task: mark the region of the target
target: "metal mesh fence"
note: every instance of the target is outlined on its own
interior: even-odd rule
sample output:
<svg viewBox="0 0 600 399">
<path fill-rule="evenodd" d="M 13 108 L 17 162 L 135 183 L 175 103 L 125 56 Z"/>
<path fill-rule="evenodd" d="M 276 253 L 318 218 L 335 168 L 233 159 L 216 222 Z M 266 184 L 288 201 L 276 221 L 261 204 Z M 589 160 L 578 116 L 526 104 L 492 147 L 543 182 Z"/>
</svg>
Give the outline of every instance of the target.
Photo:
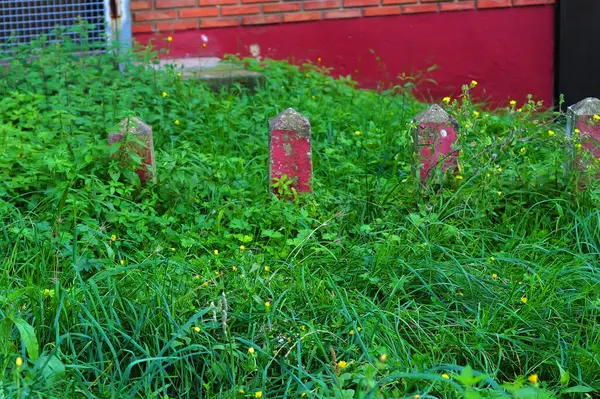
<svg viewBox="0 0 600 399">
<path fill-rule="evenodd" d="M 52 32 L 58 27 L 65 27 L 64 35 L 69 35 L 73 41 L 82 41 L 82 36 L 75 32 L 69 32 L 69 28 L 81 23 L 94 26 L 87 29 L 87 42 L 103 45 L 105 38 L 105 0 L 0 0 L 0 56 L 16 46 L 27 43 L 45 34 L 49 43 L 60 41 L 60 38 Z"/>
</svg>

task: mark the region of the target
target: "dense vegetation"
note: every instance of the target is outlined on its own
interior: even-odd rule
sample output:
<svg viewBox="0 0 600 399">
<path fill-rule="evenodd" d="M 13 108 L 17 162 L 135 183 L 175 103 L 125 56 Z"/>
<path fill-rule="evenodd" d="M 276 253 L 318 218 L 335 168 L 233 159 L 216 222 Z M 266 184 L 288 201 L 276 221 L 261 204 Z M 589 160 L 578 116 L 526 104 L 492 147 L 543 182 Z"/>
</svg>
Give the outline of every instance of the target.
<svg viewBox="0 0 600 399">
<path fill-rule="evenodd" d="M 334 79 L 319 65 L 293 66 L 283 62 L 235 60 L 266 74 L 266 84 L 255 93 L 239 88 L 215 94 L 199 82 L 182 80 L 174 67 L 160 72 L 148 67 L 157 54 L 140 48 L 133 63 L 130 55 L 73 56 L 74 43 L 46 48 L 37 43 L 21 51 L 3 72 L 0 88 L 0 252 L 2 256 L 0 286 L 0 397 L 197 398 L 201 397 L 326 398 L 582 397 L 600 389 L 600 216 L 597 186 L 581 191 L 566 165 L 577 145 L 565 138 L 560 115 L 542 114 L 533 100 L 491 113 L 471 103 L 471 93 L 480 89 L 475 82 L 464 87 L 463 95 L 442 104 L 461 124 L 459 175 L 441 177 L 437 189 L 420 189 L 411 169 L 413 117 L 427 106 L 413 99 L 408 82 L 380 93 L 357 89 L 350 78 Z M 268 190 L 268 119 L 289 106 L 309 117 L 313 131 L 314 192 L 291 201 L 280 200 Z M 135 114 L 154 128 L 158 184 L 141 185 L 134 171 L 141 160 L 133 154 L 128 168 L 111 159 L 107 136 L 119 121 Z"/>
</svg>

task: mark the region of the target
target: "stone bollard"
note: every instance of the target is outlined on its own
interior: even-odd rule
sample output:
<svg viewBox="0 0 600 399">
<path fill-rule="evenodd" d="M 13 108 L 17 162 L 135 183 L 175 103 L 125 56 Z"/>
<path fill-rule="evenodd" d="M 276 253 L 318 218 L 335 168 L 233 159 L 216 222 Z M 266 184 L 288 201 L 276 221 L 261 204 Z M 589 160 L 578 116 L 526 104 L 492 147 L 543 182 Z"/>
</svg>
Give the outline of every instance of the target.
<svg viewBox="0 0 600 399">
<path fill-rule="evenodd" d="M 582 150 L 588 153 L 592 157 L 590 162 L 584 163 L 581 152 L 577 151 L 573 160 L 577 168 L 581 172 L 591 167 L 593 162 L 600 158 L 600 100 L 596 98 L 587 98 L 567 108 L 567 130 L 566 134 L 567 138 L 574 138 Z M 580 188 L 583 189 L 585 185 L 585 181 L 580 181 Z"/>
<path fill-rule="evenodd" d="M 434 104 L 415 118 L 418 124 L 414 140 L 417 162 L 420 167 L 420 182 L 425 185 L 439 167 L 444 172 L 450 168 L 457 166 L 458 152 L 453 146 L 457 141 L 459 127 L 457 121 L 438 105 Z"/>
<path fill-rule="evenodd" d="M 276 116 L 269 120 L 270 139 L 269 148 L 269 177 L 271 186 L 285 174 L 290 181 L 289 189 L 295 189 L 297 193 L 311 192 L 312 168 L 311 135 L 311 128 L 309 120 L 293 109 L 289 108 Z"/>
<path fill-rule="evenodd" d="M 131 141 L 126 145 L 121 147 L 114 155 L 115 158 L 123 160 L 127 146 L 132 151 L 138 154 L 142 159 L 143 166 L 136 171 L 143 185 L 150 179 L 155 184 L 157 180 L 156 175 L 155 159 L 152 130 L 151 126 L 146 124 L 138 118 L 132 118 L 126 118 L 118 124 L 123 128 L 117 132 L 110 132 L 109 137 L 109 145 L 123 141 L 129 133 L 134 135 L 136 139 L 145 144 L 143 145 Z"/>
</svg>

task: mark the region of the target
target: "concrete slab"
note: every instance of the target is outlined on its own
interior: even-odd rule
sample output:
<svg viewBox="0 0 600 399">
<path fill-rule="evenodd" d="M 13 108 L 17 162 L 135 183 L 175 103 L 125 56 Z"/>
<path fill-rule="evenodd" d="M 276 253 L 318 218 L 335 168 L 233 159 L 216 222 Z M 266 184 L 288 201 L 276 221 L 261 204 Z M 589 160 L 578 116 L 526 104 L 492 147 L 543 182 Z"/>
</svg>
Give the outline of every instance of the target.
<svg viewBox="0 0 600 399">
<path fill-rule="evenodd" d="M 231 88 L 233 85 L 238 84 L 249 89 L 257 89 L 264 81 L 264 75 L 260 73 L 246 70 L 239 66 L 225 62 L 218 58 L 214 57 L 198 57 L 196 58 L 190 58 L 168 59 L 161 60 L 159 64 L 154 66 L 156 68 L 163 68 L 169 65 L 174 65 L 176 69 L 182 74 L 182 79 L 196 79 L 204 82 L 212 89 L 217 91 L 223 88 Z"/>
</svg>

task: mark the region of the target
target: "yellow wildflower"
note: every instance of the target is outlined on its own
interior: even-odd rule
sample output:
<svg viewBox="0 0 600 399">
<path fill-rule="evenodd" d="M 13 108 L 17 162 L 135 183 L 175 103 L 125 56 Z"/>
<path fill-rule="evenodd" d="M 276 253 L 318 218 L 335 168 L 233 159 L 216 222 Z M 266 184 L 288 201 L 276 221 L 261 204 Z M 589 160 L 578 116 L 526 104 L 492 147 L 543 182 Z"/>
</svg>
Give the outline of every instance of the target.
<svg viewBox="0 0 600 399">
<path fill-rule="evenodd" d="M 387 354 L 384 353 L 380 355 L 379 359 L 381 362 L 385 362 L 387 359 Z"/>
<path fill-rule="evenodd" d="M 522 108 L 518 108 L 517 111 L 517 112 L 521 113 L 522 112 Z"/>
<path fill-rule="evenodd" d="M 112 236 L 111 234 L 111 239 L 112 241 L 116 241 L 117 237 L 117 236 L 113 234 Z"/>
<path fill-rule="evenodd" d="M 301 327 L 300 327 L 302 331 L 305 331 L 306 327 L 305 325 L 301 325 Z"/>
<path fill-rule="evenodd" d="M 415 394 L 413 397 L 413 399 L 419 399 L 422 397 L 418 394 Z"/>
<path fill-rule="evenodd" d="M 596 121 L 600 121 L 600 116 L 598 114 L 594 114 L 593 116 L 593 120 Z"/>
<path fill-rule="evenodd" d="M 243 245 L 240 245 L 239 249 L 242 251 L 245 251 L 246 249 L 247 248 Z"/>
<path fill-rule="evenodd" d="M 449 104 L 451 100 L 451 98 L 449 97 L 444 97 L 443 100 L 444 103 Z"/>
<path fill-rule="evenodd" d="M 555 135 L 555 132 L 551 130 L 550 131 L 549 129 L 548 134 L 550 137 Z"/>
<path fill-rule="evenodd" d="M 521 300 L 522 303 L 526 303 L 528 302 L 528 298 L 526 297 L 522 297 Z"/>
<path fill-rule="evenodd" d="M 193 331 L 196 333 L 200 333 L 201 330 L 200 327 L 197 326 L 193 328 Z"/>
<path fill-rule="evenodd" d="M 181 78 L 180 77 L 183 75 L 181 73 L 177 73 L 177 77 Z"/>
<path fill-rule="evenodd" d="M 354 329 L 350 330 L 348 334 L 350 335 L 354 335 Z"/>
<path fill-rule="evenodd" d="M 248 349 L 248 353 L 251 355 L 253 355 L 255 353 L 255 349 L 253 347 L 249 347 Z"/>
<path fill-rule="evenodd" d="M 455 178 L 458 180 L 462 180 L 464 178 L 460 175 L 457 175 Z"/>
<path fill-rule="evenodd" d="M 360 332 L 361 331 L 361 327 L 357 327 L 357 331 Z"/>
<path fill-rule="evenodd" d="M 238 271 L 238 267 L 237 266 L 233 266 L 232 269 L 234 271 Z"/>
<path fill-rule="evenodd" d="M 173 252 L 177 251 L 176 250 L 176 249 L 172 247 L 172 248 L 169 249 Z"/>
<path fill-rule="evenodd" d="M 444 373 L 440 376 L 445 379 L 450 379 L 450 376 L 446 373 Z"/>
<path fill-rule="evenodd" d="M 266 266 L 265 265 L 264 270 L 268 272 L 269 270 L 270 272 L 270 266 Z"/>
<path fill-rule="evenodd" d="M 359 136 L 361 133 L 360 131 L 355 131 L 355 135 Z"/>
<path fill-rule="evenodd" d="M 499 196 L 503 195 L 502 194 L 502 191 L 498 191 L 497 194 Z"/>
<path fill-rule="evenodd" d="M 195 280 L 199 280 L 200 279 L 200 275 L 196 274 L 194 277 Z"/>
<path fill-rule="evenodd" d="M 581 131 L 577 128 L 573 131 L 577 134 L 581 133 L 579 132 Z"/>
<path fill-rule="evenodd" d="M 165 98 L 169 95 L 167 93 L 163 91 L 162 93 L 162 97 Z"/>
<path fill-rule="evenodd" d="M 263 394 L 262 391 L 257 391 L 258 392 L 255 392 L 254 396 L 256 396 L 254 397 L 258 399 L 262 398 Z"/>
<path fill-rule="evenodd" d="M 214 255 L 218 255 L 219 253 L 220 252 L 216 249 L 213 251 Z"/>
<path fill-rule="evenodd" d="M 537 383 L 539 379 L 537 374 L 533 374 L 528 377 L 528 381 L 533 384 Z"/>
<path fill-rule="evenodd" d="M 167 39 L 168 42 L 172 42 L 173 38 L 170 36 L 168 36 Z"/>
<path fill-rule="evenodd" d="M 576 143 L 576 148 L 579 149 L 581 149 L 582 145 L 583 144 L 578 143 L 577 145 Z"/>
<path fill-rule="evenodd" d="M 495 280 L 496 279 L 498 278 L 498 274 L 494 273 L 493 272 L 492 276 Z"/>
<path fill-rule="evenodd" d="M 18 368 L 22 367 L 23 363 L 23 358 L 21 357 L 17 357 L 15 361 L 15 364 L 17 368 Z"/>
<path fill-rule="evenodd" d="M 492 174 L 488 173 L 485 175 L 489 178 L 491 175 Z"/>
<path fill-rule="evenodd" d="M 314 101 L 316 98 L 316 96 L 313 95 L 312 98 Z"/>
<path fill-rule="evenodd" d="M 180 121 L 179 120 L 175 120 L 174 124 L 175 122 L 175 125 L 179 125 L 180 123 Z"/>
<path fill-rule="evenodd" d="M 125 264 L 125 260 L 121 259 L 120 262 L 121 265 L 124 265 Z"/>
<path fill-rule="evenodd" d="M 473 115 L 476 117 L 477 117 L 481 114 L 477 111 L 473 111 Z"/>
<path fill-rule="evenodd" d="M 498 167 L 497 170 L 500 174 L 503 170 L 501 167 Z"/>
<path fill-rule="evenodd" d="M 490 261 L 494 261 L 495 259 L 494 255 L 493 257 L 492 255 L 489 259 Z"/>
<path fill-rule="evenodd" d="M 516 106 L 517 102 L 514 100 L 512 100 L 509 102 L 510 106 L 514 108 Z"/>
<path fill-rule="evenodd" d="M 525 153 L 526 152 L 526 148 L 524 147 L 523 146 L 520 150 L 521 153 Z"/>
<path fill-rule="evenodd" d="M 271 306 L 271 302 L 267 301 L 267 303 L 266 301 L 264 305 L 268 310 Z"/>
<path fill-rule="evenodd" d="M 346 361 L 340 360 L 337 364 L 340 369 L 343 369 L 347 367 L 348 365 L 348 363 Z"/>
<path fill-rule="evenodd" d="M 471 87 L 473 88 L 477 86 L 478 84 L 478 82 L 474 80 L 472 80 L 470 84 Z"/>
<path fill-rule="evenodd" d="M 201 285 L 204 287 L 208 287 L 209 283 L 207 282 L 205 282 Z"/>
<path fill-rule="evenodd" d="M 244 389 L 240 389 L 237 391 L 241 394 L 245 394 L 245 393 Z"/>
<path fill-rule="evenodd" d="M 464 296 L 464 293 L 461 291 L 460 292 L 459 290 L 458 295 L 462 297 Z"/>
</svg>

